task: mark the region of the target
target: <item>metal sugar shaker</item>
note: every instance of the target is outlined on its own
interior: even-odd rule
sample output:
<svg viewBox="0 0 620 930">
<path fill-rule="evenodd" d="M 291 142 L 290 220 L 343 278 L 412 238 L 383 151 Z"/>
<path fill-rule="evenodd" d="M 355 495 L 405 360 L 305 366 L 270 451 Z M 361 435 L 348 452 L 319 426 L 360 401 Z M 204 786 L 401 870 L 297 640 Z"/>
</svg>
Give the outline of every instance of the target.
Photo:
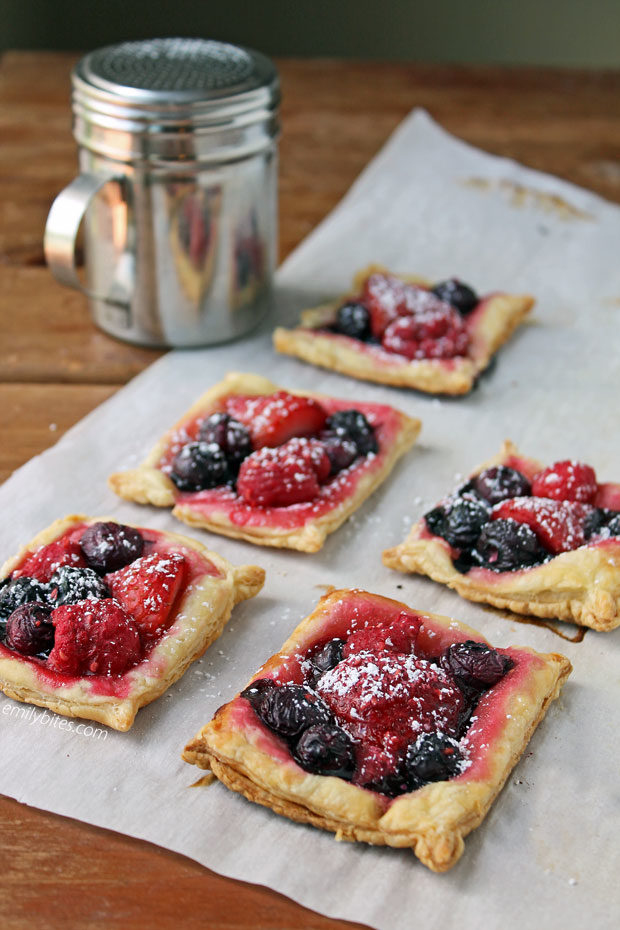
<svg viewBox="0 0 620 930">
<path fill-rule="evenodd" d="M 237 338 L 254 327 L 268 308 L 277 247 L 277 160 L 279 81 L 274 65 L 261 53 L 224 43 L 196 38 L 165 38 L 122 43 L 91 52 L 79 61 L 72 73 L 73 130 L 79 149 L 80 174 L 54 200 L 45 227 L 45 253 L 50 270 L 61 282 L 87 293 L 95 323 L 111 335 L 133 343 L 161 347 L 206 345 Z M 83 231 L 85 284 L 77 274 L 76 242 L 80 225 Z"/>
</svg>

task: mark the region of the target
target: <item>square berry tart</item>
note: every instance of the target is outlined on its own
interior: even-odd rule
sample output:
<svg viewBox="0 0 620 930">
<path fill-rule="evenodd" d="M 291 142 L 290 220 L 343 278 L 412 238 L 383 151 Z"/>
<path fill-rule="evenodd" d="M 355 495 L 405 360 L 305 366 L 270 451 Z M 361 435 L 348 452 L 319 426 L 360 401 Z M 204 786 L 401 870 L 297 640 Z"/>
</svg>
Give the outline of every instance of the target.
<svg viewBox="0 0 620 930">
<path fill-rule="evenodd" d="M 397 275 L 378 265 L 372 265 L 356 274 L 352 291 L 335 301 L 303 312 L 300 325 L 293 329 L 275 328 L 274 345 L 279 352 L 364 380 L 417 389 L 428 393 L 463 394 L 471 390 L 479 373 L 487 367 L 493 355 L 521 323 L 535 303 L 531 296 L 496 293 L 479 296 L 467 285 L 453 278 L 433 285 L 419 277 Z"/>
<path fill-rule="evenodd" d="M 297 628 L 278 653 L 270 658 L 240 694 L 222 708 L 185 748 L 184 759 L 210 771 L 229 788 L 292 819 L 335 832 L 337 838 L 410 849 L 430 869 L 440 872 L 452 867 L 464 851 L 463 837 L 479 825 L 572 668 L 562 655 L 540 654 L 526 647 L 494 649 L 474 630 L 449 618 L 415 611 L 402 603 L 359 590 L 336 590 L 322 598 L 318 606 Z"/>
<path fill-rule="evenodd" d="M 110 476 L 110 487 L 123 498 L 173 508 L 173 515 L 192 526 L 263 545 L 314 552 L 320 549 L 329 533 L 337 529 L 385 479 L 400 456 L 413 444 L 422 424 L 388 405 L 340 400 L 322 395 L 285 391 L 261 376 L 232 373 L 204 394 L 159 442 L 140 467 Z"/>
<path fill-rule="evenodd" d="M 545 467 L 539 461 L 523 456 L 510 441 L 505 442 L 499 455 L 478 468 L 465 483 L 414 524 L 406 541 L 383 553 L 384 564 L 399 571 L 423 574 L 456 590 L 461 596 L 521 614 L 571 621 L 603 632 L 620 626 L 620 484 L 600 483 L 592 466 L 572 460 L 562 460 Z"/>
<path fill-rule="evenodd" d="M 221 633 L 235 604 L 257 594 L 265 581 L 263 569 L 250 565 L 236 567 L 196 541 L 179 535 L 76 515 L 59 520 L 40 533 L 1 568 L 0 579 L 0 689 L 11 698 L 45 707 L 59 714 L 95 720 L 119 730 L 129 730 L 139 708 L 155 700 L 192 664 Z"/>
</svg>

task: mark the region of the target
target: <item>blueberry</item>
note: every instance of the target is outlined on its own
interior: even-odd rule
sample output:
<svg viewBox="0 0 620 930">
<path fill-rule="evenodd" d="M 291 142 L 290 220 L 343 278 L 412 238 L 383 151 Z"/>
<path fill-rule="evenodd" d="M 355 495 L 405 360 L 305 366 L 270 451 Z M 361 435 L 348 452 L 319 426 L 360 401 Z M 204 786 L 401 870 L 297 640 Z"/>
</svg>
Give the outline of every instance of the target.
<svg viewBox="0 0 620 930">
<path fill-rule="evenodd" d="M 263 698 L 269 691 L 278 688 L 277 684 L 272 679 L 265 678 L 258 679 L 253 682 L 241 692 L 240 696 L 248 700 L 254 709 L 258 709 Z"/>
<path fill-rule="evenodd" d="M 344 730 L 335 724 L 325 723 L 318 723 L 310 726 L 304 730 L 297 743 L 294 752 L 295 758 L 305 770 L 316 774 L 337 776 L 346 779 L 350 779 L 355 768 L 355 753 L 353 741 Z"/>
<path fill-rule="evenodd" d="M 405 763 L 410 787 L 414 789 L 431 782 L 446 780 L 458 773 L 462 757 L 455 739 L 436 733 L 425 733 L 409 746 L 407 750 Z"/>
<path fill-rule="evenodd" d="M 331 474 L 334 475 L 347 468 L 352 464 L 359 455 L 357 446 L 353 440 L 346 438 L 324 431 L 319 437 L 324 446 L 331 464 Z"/>
<path fill-rule="evenodd" d="M 5 583 L 0 588 L 0 638 L 3 634 L 5 622 L 13 611 L 24 604 L 34 602 L 47 603 L 49 590 L 47 585 L 27 576 L 23 576 L 13 579 L 5 579 Z"/>
<path fill-rule="evenodd" d="M 477 294 L 467 285 L 455 279 L 450 279 L 439 283 L 432 288 L 432 292 L 441 300 L 452 305 L 456 309 L 463 315 L 470 313 L 476 306 L 479 301 Z"/>
<path fill-rule="evenodd" d="M 255 708 L 262 721 L 277 734 L 285 738 L 295 737 L 310 726 L 331 722 L 331 715 L 327 706 L 320 697 L 308 688 L 300 685 L 292 684 L 284 684 L 276 688 L 267 690 L 260 700 L 259 705 Z"/>
<path fill-rule="evenodd" d="M 517 470 L 503 465 L 498 465 L 486 469 L 472 479 L 469 485 L 475 493 L 492 505 L 496 504 L 506 499 L 523 496 L 529 496 L 531 492 L 531 485 L 527 478 Z"/>
<path fill-rule="evenodd" d="M 231 478 L 231 474 L 226 456 L 220 446 L 215 443 L 197 441 L 186 444 L 175 457 L 172 464 L 171 478 L 180 491 L 197 491 L 211 488 L 224 484 Z"/>
<path fill-rule="evenodd" d="M 495 650 L 483 643 L 468 640 L 450 645 L 441 656 L 440 663 L 443 668 L 452 675 L 459 686 L 464 690 L 472 689 L 481 692 L 491 687 L 501 680 L 506 673 L 513 665 L 512 659 L 501 655 Z"/>
<path fill-rule="evenodd" d="M 105 599 L 111 597 L 111 592 L 104 580 L 92 568 L 82 568 L 70 566 L 62 566 L 55 571 L 50 580 L 50 599 L 56 607 L 65 604 L 74 604 L 86 599 Z"/>
<path fill-rule="evenodd" d="M 466 574 L 471 568 L 481 565 L 476 555 L 475 551 L 469 550 L 463 550 L 451 561 L 455 570 L 462 574 Z"/>
<path fill-rule="evenodd" d="M 483 528 L 476 544 L 476 552 L 481 566 L 497 571 L 509 571 L 542 563 L 549 555 L 539 542 L 537 536 L 529 526 L 510 519 L 499 519 L 490 522 Z"/>
<path fill-rule="evenodd" d="M 144 539 L 138 530 L 129 526 L 113 522 L 97 522 L 88 527 L 81 536 L 80 547 L 89 566 L 100 574 L 104 574 L 115 571 L 129 564 L 142 555 L 144 544 Z"/>
<path fill-rule="evenodd" d="M 329 641 L 312 655 L 311 660 L 312 664 L 323 673 L 332 669 L 341 662 L 343 653 L 344 640 L 338 638 L 334 638 Z"/>
<path fill-rule="evenodd" d="M 371 334 L 370 319 L 370 315 L 368 309 L 362 304 L 355 302 L 347 302 L 338 309 L 334 329 L 337 332 L 362 341 L 366 341 Z"/>
<path fill-rule="evenodd" d="M 620 513 L 616 513 L 610 520 L 607 524 L 607 530 L 610 536 L 616 536 L 620 535 Z"/>
<path fill-rule="evenodd" d="M 9 647 L 22 654 L 30 656 L 39 655 L 49 655 L 54 643 L 54 627 L 50 619 L 52 607 L 36 602 L 24 603 L 10 614 L 6 624 L 6 642 Z"/>
<path fill-rule="evenodd" d="M 308 676 L 308 682 L 312 687 L 324 673 L 334 668 L 342 659 L 344 641 L 340 639 L 334 638 L 326 643 L 311 655 L 309 659 L 311 666 L 310 672 Z"/>
<path fill-rule="evenodd" d="M 253 447 L 250 433 L 246 426 L 226 413 L 219 412 L 211 415 L 202 423 L 199 434 L 199 441 L 218 445 L 225 455 L 231 469 L 236 474 L 242 461 L 253 451 Z"/>
<path fill-rule="evenodd" d="M 349 409 L 336 412 L 327 418 L 326 425 L 328 433 L 335 435 L 342 439 L 348 439 L 355 443 L 359 455 L 365 455 L 378 452 L 379 447 L 376 438 L 374 429 L 363 413 L 355 409 Z"/>
<path fill-rule="evenodd" d="M 586 517 L 584 521 L 584 537 L 588 539 L 600 533 L 607 535 L 607 528 L 612 518 L 616 516 L 616 512 L 602 508 L 594 508 Z"/>
<path fill-rule="evenodd" d="M 426 514 L 424 518 L 430 531 L 446 540 L 452 547 L 460 549 L 468 549 L 472 547 L 478 538 L 481 530 L 488 519 L 488 509 L 483 503 L 463 497 L 450 498 L 443 504 Z"/>
</svg>

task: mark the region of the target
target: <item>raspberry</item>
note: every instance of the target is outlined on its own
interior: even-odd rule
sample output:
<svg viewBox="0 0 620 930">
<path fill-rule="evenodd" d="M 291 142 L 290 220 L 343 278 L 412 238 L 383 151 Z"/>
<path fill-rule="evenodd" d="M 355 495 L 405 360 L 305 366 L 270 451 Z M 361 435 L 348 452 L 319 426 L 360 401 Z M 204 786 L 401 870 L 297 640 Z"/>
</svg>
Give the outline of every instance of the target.
<svg viewBox="0 0 620 930">
<path fill-rule="evenodd" d="M 363 652 L 369 652 L 375 654 L 390 652 L 406 655 L 412 652 L 419 626 L 419 621 L 406 614 L 401 614 L 394 622 L 382 624 L 374 624 L 353 633 L 348 637 L 343 649 L 343 658 Z"/>
<path fill-rule="evenodd" d="M 55 671 L 71 675 L 95 674 L 100 675 L 119 675 L 141 659 L 140 639 L 137 627 L 127 613 L 114 599 L 100 600 L 87 600 L 76 604 L 59 606 L 52 613 L 51 618 L 55 628 L 54 648 L 50 652 L 48 666 Z"/>
<path fill-rule="evenodd" d="M 248 503 L 254 506 L 287 506 L 312 500 L 319 492 L 319 481 L 328 479 L 331 468 L 331 463 L 324 448 L 318 441 L 299 439 L 294 439 L 276 448 L 263 448 L 253 453 L 245 459 L 241 466 L 237 483 L 237 493 Z"/>
<path fill-rule="evenodd" d="M 231 416 L 246 426 L 250 433 L 254 449 L 279 446 L 295 437 L 304 437 L 316 435 L 324 426 L 327 415 L 320 403 L 312 398 L 294 395 L 284 391 L 278 391 L 270 395 L 246 396 L 234 396 L 227 399 L 227 409 Z"/>
<path fill-rule="evenodd" d="M 143 635 L 153 635 L 165 629 L 170 617 L 173 605 L 185 579 L 186 561 L 181 553 L 155 553 L 139 558 L 129 565 L 105 577 L 112 595 L 132 617 L 137 627 Z"/>
<path fill-rule="evenodd" d="M 491 520 L 507 519 L 526 524 L 533 530 L 541 543 L 548 551 L 556 555 L 562 552 L 573 550 L 585 544 L 586 540 L 585 524 L 587 519 L 593 508 L 589 505 L 577 502 L 537 497 L 520 497 L 501 502 L 492 509 Z"/>
<path fill-rule="evenodd" d="M 393 748 L 371 743 L 365 743 L 358 748 L 357 757 L 357 768 L 353 775 L 353 782 L 369 790 L 373 790 L 392 797 L 405 793 L 408 789 L 407 779 L 404 767 L 404 758 L 403 753 L 405 744 Z"/>
<path fill-rule="evenodd" d="M 411 740 L 421 730 L 440 730 L 453 733 L 457 728 L 463 699 L 462 693 L 450 675 L 436 665 L 411 655 L 385 653 L 378 655 L 365 652 L 350 656 L 322 676 L 317 683 L 317 690 L 336 715 L 355 729 L 362 727 L 372 741 L 385 743 L 385 732 L 389 731 L 398 739 Z"/>
<path fill-rule="evenodd" d="M 466 354 L 468 343 L 468 334 L 465 326 L 457 311 L 437 300 L 438 307 L 430 308 L 413 315 L 399 317 L 389 324 L 383 335 L 382 344 L 386 350 L 402 355 L 410 359 L 439 358 L 450 358 Z"/>
<path fill-rule="evenodd" d="M 365 283 L 360 301 L 369 311 L 371 332 L 374 337 L 381 338 L 388 325 L 402 313 L 408 313 L 405 296 L 405 284 L 395 277 L 380 273 L 376 273 L 369 276 Z"/>
<path fill-rule="evenodd" d="M 595 471 L 588 465 L 570 460 L 564 460 L 555 463 L 538 473 L 533 478 L 531 492 L 533 496 L 557 500 L 572 501 L 593 505 L 598 488 Z"/>
</svg>

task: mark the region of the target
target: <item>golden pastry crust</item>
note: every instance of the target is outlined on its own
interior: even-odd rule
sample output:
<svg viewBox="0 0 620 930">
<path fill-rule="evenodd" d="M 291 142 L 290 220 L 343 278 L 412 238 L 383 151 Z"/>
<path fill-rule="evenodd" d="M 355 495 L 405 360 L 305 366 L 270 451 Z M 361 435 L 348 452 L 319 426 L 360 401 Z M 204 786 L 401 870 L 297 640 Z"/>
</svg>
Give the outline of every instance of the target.
<svg viewBox="0 0 620 930">
<path fill-rule="evenodd" d="M 447 360 L 435 359 L 410 360 L 376 346 L 367 345 L 347 336 L 326 332 L 320 328 L 334 322 L 337 309 L 345 300 L 355 298 L 367 277 L 375 272 L 390 274 L 407 283 L 430 286 L 429 282 L 417 276 L 394 274 L 382 266 L 372 264 L 356 274 L 353 289 L 332 302 L 304 311 L 301 317 L 301 325 L 293 329 L 277 327 L 273 335 L 275 349 L 284 354 L 292 355 L 314 364 L 363 380 L 416 389 L 427 393 L 464 394 L 471 390 L 477 377 L 488 365 L 493 355 L 510 337 L 514 331 L 523 321 L 534 305 L 534 298 L 528 295 L 493 294 L 483 299 L 484 307 L 476 312 L 475 322 L 470 329 L 470 348 L 467 356 Z"/>
<path fill-rule="evenodd" d="M 612 538 L 557 555 L 548 562 L 533 567 L 511 572 L 494 572 L 484 569 L 472 569 L 466 575 L 457 571 L 452 562 L 450 546 L 441 537 L 429 536 L 423 520 L 413 525 L 405 542 L 383 552 L 383 564 L 402 572 L 423 574 L 454 589 L 464 598 L 521 614 L 570 621 L 601 631 L 609 631 L 620 625 L 620 538 Z M 512 442 L 507 439 L 498 455 L 478 467 L 472 474 L 476 474 L 488 467 L 520 460 L 532 475 L 543 467 L 541 463 L 522 456 Z"/>
<path fill-rule="evenodd" d="M 188 494 L 181 494 L 172 481 L 158 466 L 170 446 L 186 425 L 223 408 L 226 399 L 232 395 L 267 395 L 281 389 L 266 378 L 254 374 L 229 373 L 223 380 L 210 389 L 195 402 L 172 429 L 159 441 L 141 465 L 134 469 L 113 474 L 109 479 L 109 485 L 116 494 L 128 500 L 173 508 L 173 515 L 191 526 L 261 545 L 290 548 L 306 552 L 316 552 L 322 547 L 327 536 L 336 530 L 373 492 L 387 477 L 397 461 L 413 444 L 421 428 L 421 422 L 383 404 L 383 410 L 389 410 L 394 422 L 394 428 L 374 460 L 360 465 L 353 491 L 317 516 L 309 516 L 298 526 L 234 523 L 225 508 L 219 510 L 212 508 L 206 514 Z M 294 394 L 327 400 L 323 395 L 310 392 L 290 391 Z M 268 508 L 284 512 L 289 508 Z"/>
<path fill-rule="evenodd" d="M 183 752 L 183 759 L 211 772 L 224 784 L 248 798 L 294 820 L 335 832 L 337 838 L 398 847 L 411 847 L 417 857 L 432 870 L 442 872 L 453 866 L 464 850 L 463 837 L 480 824 L 552 700 L 556 698 L 571 670 L 570 662 L 562 655 L 537 653 L 528 648 L 514 647 L 522 669 L 513 686 L 509 686 L 496 698 L 499 721 L 490 739 L 482 741 L 472 770 L 450 780 L 432 783 L 392 800 L 336 777 L 310 774 L 298 766 L 280 740 L 270 735 L 253 711 L 243 710 L 249 703 L 239 696 L 218 710 L 212 721 L 203 727 Z M 291 656 L 305 653 L 310 645 L 320 640 L 333 610 L 347 598 L 368 599 L 380 608 L 385 604 L 409 611 L 406 605 L 364 592 L 340 590 L 324 596 L 315 610 L 299 625 L 277 655 L 273 656 L 252 680 L 275 674 Z M 425 613 L 420 615 L 427 628 L 449 638 L 444 641 L 485 640 L 474 630 L 447 617 Z"/>
<path fill-rule="evenodd" d="M 94 720 L 124 732 L 130 728 L 139 709 L 157 698 L 182 676 L 191 663 L 200 657 L 222 632 L 236 604 L 257 594 L 263 586 L 265 573 L 260 567 L 252 565 L 235 566 L 193 539 L 175 534 L 157 531 L 170 551 L 189 552 L 204 563 L 204 574 L 197 573 L 175 604 L 171 622 L 161 638 L 143 660 L 123 674 L 109 677 L 110 688 L 101 687 L 103 676 L 70 676 L 47 672 L 40 664 L 23 657 L 0 645 L 0 690 L 13 699 L 47 708 L 61 715 Z M 55 522 L 39 533 L 1 568 L 0 578 L 5 578 L 30 553 L 62 536 L 73 527 L 109 519 L 72 515 Z"/>
</svg>

